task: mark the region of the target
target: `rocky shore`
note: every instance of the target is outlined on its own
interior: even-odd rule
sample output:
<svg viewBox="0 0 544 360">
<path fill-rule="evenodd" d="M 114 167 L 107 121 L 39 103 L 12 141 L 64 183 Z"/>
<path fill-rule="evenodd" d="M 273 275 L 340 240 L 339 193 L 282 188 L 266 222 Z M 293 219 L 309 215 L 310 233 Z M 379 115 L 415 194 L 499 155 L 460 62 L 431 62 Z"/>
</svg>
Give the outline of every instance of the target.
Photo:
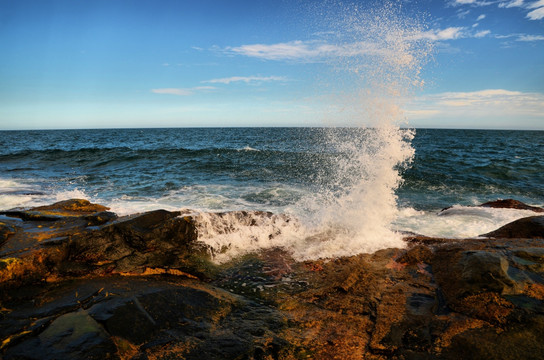
<svg viewBox="0 0 544 360">
<path fill-rule="evenodd" d="M 494 201 L 480 206 L 521 208 L 534 211 L 535 216 L 518 220 L 476 239 L 455 240 L 412 236 L 406 238 L 406 247 L 330 260 L 295 262 L 281 248 L 244 256 L 220 266 L 211 262 L 206 246 L 197 241 L 197 230 L 192 216 L 160 210 L 120 218 L 103 206 L 75 199 L 41 207 L 0 212 L 0 359 L 407 359 L 544 359 L 544 220 L 543 209 L 531 207 L 513 200 Z"/>
</svg>

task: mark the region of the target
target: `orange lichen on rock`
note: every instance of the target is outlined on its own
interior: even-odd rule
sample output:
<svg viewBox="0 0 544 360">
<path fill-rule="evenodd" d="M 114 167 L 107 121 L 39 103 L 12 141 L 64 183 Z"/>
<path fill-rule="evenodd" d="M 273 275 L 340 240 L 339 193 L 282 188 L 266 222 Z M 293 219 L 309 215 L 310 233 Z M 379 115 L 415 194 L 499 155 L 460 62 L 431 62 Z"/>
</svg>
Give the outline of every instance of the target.
<svg viewBox="0 0 544 360">
<path fill-rule="evenodd" d="M 388 347 L 381 343 L 384 338 L 391 330 L 393 326 L 401 321 L 405 312 L 406 304 L 406 297 L 400 286 L 393 286 L 391 290 L 386 292 L 379 302 L 377 310 L 377 319 L 370 343 L 370 348 L 374 350 L 384 351 L 385 350 L 394 350 L 394 348 Z"/>
<path fill-rule="evenodd" d="M 122 272 L 118 274 L 125 276 L 139 276 L 158 275 L 162 275 L 167 274 L 165 275 L 181 276 L 189 278 L 198 280 L 198 277 L 195 276 L 177 269 L 158 268 L 154 268 L 146 267 L 144 271 L 140 273 L 141 272 Z"/>
<path fill-rule="evenodd" d="M 440 353 L 442 349 L 450 346 L 452 338 L 458 335 L 463 333 L 468 330 L 480 328 L 487 324 L 481 320 L 464 317 L 459 318 L 455 317 L 450 317 L 449 323 L 447 328 L 440 335 L 437 339 L 434 344 L 434 351 Z"/>
<path fill-rule="evenodd" d="M 138 354 L 139 350 L 138 346 L 133 344 L 129 341 L 123 338 L 115 336 L 112 336 L 112 340 L 116 346 L 118 350 L 118 355 L 121 360 L 126 360 L 131 359 Z"/>
<path fill-rule="evenodd" d="M 33 211 L 37 211 L 46 215 L 57 215 L 68 216 L 87 215 L 92 214 L 97 212 L 106 211 L 110 208 L 97 204 L 90 203 L 88 200 L 82 199 L 71 199 L 69 200 L 61 201 L 48 206 L 44 206 L 36 207 L 29 210 Z"/>
<path fill-rule="evenodd" d="M 528 285 L 524 292 L 524 294 L 528 296 L 539 300 L 544 301 L 544 284 L 533 283 Z"/>
<path fill-rule="evenodd" d="M 485 292 L 479 294 L 468 296 L 459 301 L 452 307 L 457 311 L 469 316 L 484 320 L 485 321 L 496 324 L 503 324 L 507 321 L 507 316 L 512 312 L 514 308 L 513 304 L 496 293 L 492 292 Z"/>
</svg>

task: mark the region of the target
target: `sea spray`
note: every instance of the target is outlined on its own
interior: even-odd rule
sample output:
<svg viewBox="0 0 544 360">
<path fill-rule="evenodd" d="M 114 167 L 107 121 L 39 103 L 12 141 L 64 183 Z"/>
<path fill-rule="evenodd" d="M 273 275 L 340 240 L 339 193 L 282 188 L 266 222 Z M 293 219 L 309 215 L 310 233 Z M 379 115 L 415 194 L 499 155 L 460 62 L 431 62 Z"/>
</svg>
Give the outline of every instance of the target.
<svg viewBox="0 0 544 360">
<path fill-rule="evenodd" d="M 374 7 L 364 9 L 356 5 L 342 6 L 342 13 L 333 12 L 335 17 L 332 21 L 333 47 L 340 50 L 334 56 L 325 59 L 337 80 L 332 86 L 334 103 L 325 120 L 331 124 L 340 123 L 352 127 L 349 135 L 342 131 L 331 131 L 325 140 L 329 145 L 338 149 L 342 156 L 334 165 L 332 181 L 316 198 L 316 204 L 328 204 L 316 212 L 318 222 L 336 230 L 333 240 L 316 243 L 300 256 L 305 258 L 341 256 L 373 251 L 387 247 L 403 245 L 400 235 L 390 229 L 392 221 L 397 217 L 397 198 L 394 191 L 402 182 L 401 171 L 412 159 L 414 151 L 410 143 L 414 132 L 400 127 L 405 122 L 402 106 L 424 82 L 420 79 L 421 68 L 431 51 L 431 44 L 420 36 L 424 29 L 420 20 L 403 13 L 403 2 L 386 2 Z"/>
<path fill-rule="evenodd" d="M 401 171 L 412 159 L 414 151 L 410 143 L 414 132 L 400 127 L 404 121 L 402 106 L 417 88 L 423 85 L 420 75 L 421 69 L 431 50 L 431 44 L 420 35 L 425 31 L 420 21 L 405 14 L 402 1 L 392 1 L 365 7 L 326 2 L 312 14 L 321 14 L 314 33 L 326 34 L 324 38 L 313 41 L 314 49 L 305 61 L 322 62 L 323 72 L 317 75 L 321 82 L 320 91 L 323 100 L 323 89 L 330 89 L 331 93 L 325 95 L 330 105 L 324 115 L 326 125 L 333 127 L 325 131 L 321 139 L 324 151 L 330 151 L 333 159 L 327 168 L 316 169 L 316 192 L 299 201 L 291 216 L 301 221 L 285 222 L 285 218 L 264 217 L 259 219 L 258 226 L 241 223 L 238 217 L 201 215 L 199 223 L 199 238 L 215 249 L 216 259 L 223 260 L 240 253 L 278 246 L 288 248 L 297 259 L 327 258 L 374 251 L 383 248 L 403 245 L 400 235 L 391 229 L 391 224 L 397 215 L 397 201 L 395 190 L 402 182 Z M 334 129 L 338 124 L 349 128 Z"/>
</svg>

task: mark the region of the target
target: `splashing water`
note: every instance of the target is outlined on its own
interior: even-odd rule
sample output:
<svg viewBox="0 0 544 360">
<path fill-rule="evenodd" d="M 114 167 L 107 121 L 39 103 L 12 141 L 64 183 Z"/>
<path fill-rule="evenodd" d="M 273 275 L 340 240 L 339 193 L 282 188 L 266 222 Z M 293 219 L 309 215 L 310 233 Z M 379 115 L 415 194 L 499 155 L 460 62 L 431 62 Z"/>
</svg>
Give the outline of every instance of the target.
<svg viewBox="0 0 544 360">
<path fill-rule="evenodd" d="M 403 14 L 402 1 L 382 3 L 374 8 L 360 8 L 356 6 L 335 5 L 319 12 L 327 15 L 319 23 L 326 37 L 319 46 L 321 52 L 318 60 L 324 64 L 325 71 L 320 76 L 332 93 L 325 96 L 331 104 L 324 115 L 327 125 L 348 125 L 348 128 L 333 128 L 325 132 L 322 146 L 333 154 L 330 169 L 316 169 L 316 193 L 302 200 L 291 216 L 301 221 L 286 222 L 286 218 L 262 217 L 257 227 L 224 216 L 214 220 L 206 216 L 200 222 L 200 238 L 222 255 L 215 259 L 222 260 L 250 251 L 278 246 L 290 249 L 298 260 L 344 256 L 386 248 L 403 246 L 401 235 L 389 229 L 397 214 L 397 199 L 394 190 L 403 182 L 400 172 L 412 159 L 414 151 L 410 143 L 414 132 L 400 128 L 404 121 L 402 106 L 423 82 L 420 78 L 421 69 L 431 50 L 431 44 L 418 35 L 424 30 L 419 21 Z"/>
</svg>

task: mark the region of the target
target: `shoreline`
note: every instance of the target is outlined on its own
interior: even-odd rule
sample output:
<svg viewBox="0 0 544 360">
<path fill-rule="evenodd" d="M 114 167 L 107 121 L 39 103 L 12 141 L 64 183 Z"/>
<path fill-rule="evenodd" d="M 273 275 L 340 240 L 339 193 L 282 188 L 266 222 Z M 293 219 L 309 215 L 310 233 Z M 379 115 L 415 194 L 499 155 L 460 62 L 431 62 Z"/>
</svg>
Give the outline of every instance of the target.
<svg viewBox="0 0 544 360">
<path fill-rule="evenodd" d="M 483 358 L 513 358 L 544 353 L 539 336 L 544 330 L 544 218 L 539 209 L 533 209 L 535 216 L 515 221 L 487 235 L 495 238 L 457 240 L 419 236 L 406 237 L 406 247 L 325 260 L 295 261 L 285 250 L 274 248 L 244 255 L 221 265 L 212 263 L 207 247 L 198 241 L 193 219 L 178 212 L 156 210 L 119 218 L 104 206 L 75 199 L 31 209 L 3 212 L 0 221 L 0 330 L 0 353 L 4 359 L 75 358 L 161 359 L 172 358 L 276 358 L 280 359 L 341 357 L 378 359 L 399 358 L 445 359 L 472 356 Z M 520 203 L 499 202 L 487 206 L 525 206 Z"/>
</svg>

